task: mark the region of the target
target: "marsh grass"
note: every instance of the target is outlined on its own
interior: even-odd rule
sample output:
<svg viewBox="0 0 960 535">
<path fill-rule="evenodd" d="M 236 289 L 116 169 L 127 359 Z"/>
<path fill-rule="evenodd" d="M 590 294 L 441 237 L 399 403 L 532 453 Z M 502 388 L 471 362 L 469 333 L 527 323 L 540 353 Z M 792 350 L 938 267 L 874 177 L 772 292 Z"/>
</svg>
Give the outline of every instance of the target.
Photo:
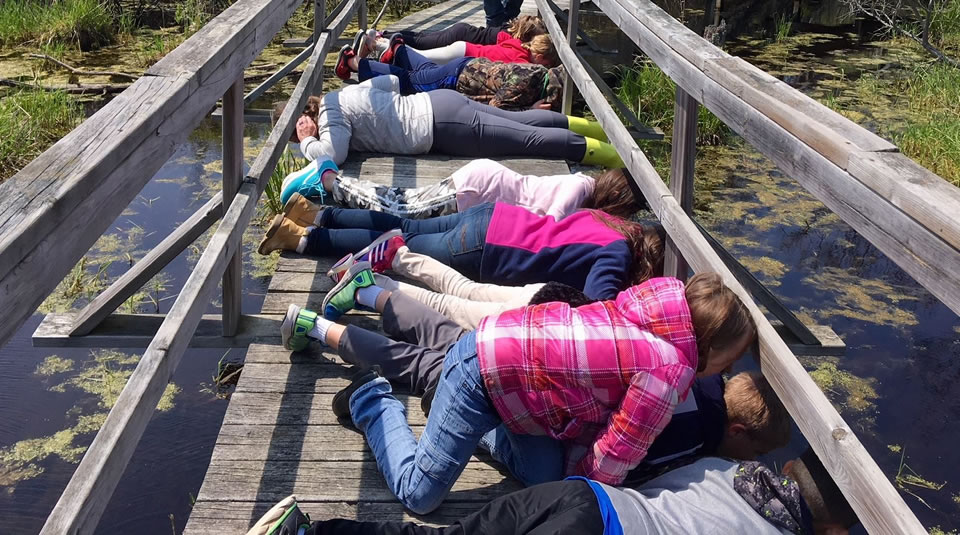
<svg viewBox="0 0 960 535">
<path fill-rule="evenodd" d="M 960 101 L 960 70 L 943 64 L 935 64 L 927 67 L 921 67 L 898 81 L 895 87 L 915 116 L 909 122 L 907 127 L 894 136 L 894 141 L 901 148 L 902 152 L 955 185 L 960 186 L 960 116 L 957 112 L 957 105 Z"/>
<path fill-rule="evenodd" d="M 83 111 L 73 98 L 65 93 L 25 89 L 0 98 L 0 181 L 11 176 L 53 143 L 70 131 L 83 120 Z"/>
<path fill-rule="evenodd" d="M 112 42 L 117 31 L 113 15 L 107 5 L 97 0 L 60 0 L 56 2 L 44 2 L 36 0 L 6 0 L 0 4 L 0 44 L 9 45 L 37 42 L 41 45 L 57 42 L 76 47 L 81 50 L 91 50 Z"/>
<path fill-rule="evenodd" d="M 268 217 L 275 216 L 283 211 L 283 204 L 281 200 L 282 186 L 282 182 L 285 176 L 294 171 L 301 169 L 307 165 L 308 161 L 296 157 L 287 149 L 282 155 L 269 180 L 264 191 L 264 205 L 266 212 L 263 216 Z"/>
<path fill-rule="evenodd" d="M 784 14 L 779 16 L 776 20 L 775 34 L 774 37 L 775 42 L 781 42 L 790 36 L 792 29 L 792 20 L 788 15 Z"/>
<path fill-rule="evenodd" d="M 659 127 L 668 135 L 672 134 L 676 85 L 657 65 L 647 61 L 638 61 L 633 66 L 620 68 L 620 83 L 617 89 L 617 96 L 634 111 L 640 121 L 652 127 Z M 698 145 L 717 145 L 723 143 L 729 131 L 723 122 L 703 106 L 700 106 L 698 120 Z"/>
<path fill-rule="evenodd" d="M 914 497 L 929 509 L 934 510 L 934 508 L 912 490 L 919 489 L 940 491 L 947 483 L 937 483 L 927 480 L 922 477 L 905 463 L 905 449 L 901 451 L 901 458 L 899 467 L 895 479 L 896 486 L 904 492 Z"/>
</svg>

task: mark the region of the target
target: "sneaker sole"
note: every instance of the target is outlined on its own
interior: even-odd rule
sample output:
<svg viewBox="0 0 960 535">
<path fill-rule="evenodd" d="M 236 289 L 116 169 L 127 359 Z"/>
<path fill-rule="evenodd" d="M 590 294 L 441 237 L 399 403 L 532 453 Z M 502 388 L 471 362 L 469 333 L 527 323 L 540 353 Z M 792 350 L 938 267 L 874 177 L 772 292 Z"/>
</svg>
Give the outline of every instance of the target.
<svg viewBox="0 0 960 535">
<path fill-rule="evenodd" d="M 351 79 L 352 72 L 346 64 L 346 59 L 345 52 L 348 50 L 352 50 L 350 45 L 344 45 L 340 50 L 337 62 L 335 65 L 335 75 L 339 78 L 344 81 Z M 343 64 L 343 68 L 347 71 L 348 75 L 345 78 L 341 73 L 341 64 Z"/>
<path fill-rule="evenodd" d="M 262 255 L 268 255 L 273 251 L 265 251 L 265 243 L 274 237 L 281 227 L 284 216 L 283 214 L 278 214 L 273 220 L 264 237 L 261 241 L 258 247 L 258 253 Z"/>
<path fill-rule="evenodd" d="M 366 32 L 362 30 L 356 34 L 353 43 L 352 50 L 356 53 L 358 58 L 362 57 L 359 52 L 364 41 L 365 36 Z"/>
<path fill-rule="evenodd" d="M 289 344 L 292 338 L 295 323 L 300 312 L 300 307 L 295 304 L 290 304 L 280 327 L 284 348 L 292 351 L 293 349 Z"/>
<path fill-rule="evenodd" d="M 386 232 L 377 238 L 366 247 L 357 252 L 352 255 L 349 255 L 353 262 L 347 262 L 347 256 L 343 257 L 328 270 L 327 274 L 334 282 L 338 282 L 345 272 L 363 256 L 372 250 L 377 246 L 385 242 L 394 237 L 401 236 L 403 232 L 399 228 Z"/>
</svg>

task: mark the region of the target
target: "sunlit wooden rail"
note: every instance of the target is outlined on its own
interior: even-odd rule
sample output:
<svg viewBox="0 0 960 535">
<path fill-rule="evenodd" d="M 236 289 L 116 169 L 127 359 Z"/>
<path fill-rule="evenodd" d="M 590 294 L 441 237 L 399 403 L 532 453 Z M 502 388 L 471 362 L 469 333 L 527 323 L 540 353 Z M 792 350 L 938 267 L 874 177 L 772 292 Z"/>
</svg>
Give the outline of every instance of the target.
<svg viewBox="0 0 960 535">
<path fill-rule="evenodd" d="M 329 396 L 345 384 L 342 365 L 328 354 L 323 362 L 301 362 L 278 347 L 277 322 L 287 300 L 317 305 L 327 287 L 317 260 L 284 259 L 259 316 L 243 316 L 239 308 L 239 242 L 308 96 L 322 85 L 322 61 L 354 15 L 366 27 L 365 0 L 345 0 L 327 17 L 322 1 L 315 4 L 316 30 L 310 41 L 307 67 L 264 146 L 246 175 L 241 171 L 243 108 L 256 94 L 243 95 L 242 73 L 298 6 L 295 0 L 239 0 L 152 68 L 133 85 L 0 188 L 0 297 L 8 314 L 0 325 L 0 345 L 7 340 L 127 205 L 204 116 L 222 99 L 224 150 L 224 189 L 84 310 L 72 315 L 48 318 L 39 339 L 69 345 L 70 338 L 110 344 L 105 328 L 128 331 L 129 347 L 147 345 L 144 355 L 43 528 L 44 533 L 92 533 L 187 345 L 251 345 L 246 368 L 225 420 L 189 532 L 202 533 L 204 524 L 241 530 L 286 490 L 305 494 L 323 517 L 406 518 L 387 493 L 358 434 L 351 435 L 329 422 Z M 923 528 L 848 426 L 795 359 L 792 349 L 825 337 L 785 318 L 786 328 L 802 343 L 789 345 L 754 304 L 751 294 L 769 309 L 777 303 L 741 273 L 734 273 L 689 216 L 692 207 L 697 107 L 702 104 L 817 197 L 954 311 L 960 310 L 960 191 L 898 153 L 896 147 L 743 61 L 723 53 L 647 0 L 595 0 L 596 5 L 678 85 L 669 189 L 608 103 L 609 95 L 574 49 L 579 33 L 579 3 L 569 5 L 564 33 L 549 0 L 535 0 L 524 7 L 541 12 L 569 73 L 563 108 L 569 111 L 576 87 L 620 153 L 646 200 L 669 234 L 667 272 L 684 278 L 689 271 L 718 271 L 748 304 L 759 326 L 762 370 L 871 533 L 924 533 Z M 129 318 L 111 315 L 117 306 L 217 221 L 221 221 L 170 312 L 163 317 Z M 497 471 L 477 462 L 433 521 L 444 522 L 515 486 Z M 417 24 L 442 26 L 483 12 L 479 2 L 459 0 L 453 5 L 432 7 L 411 18 Z M 462 163 L 451 159 L 412 158 L 425 177 Z M 375 156 L 354 155 L 354 172 L 378 174 L 390 166 L 372 163 Z M 224 312 L 218 317 L 202 316 L 222 279 Z M 417 408 L 410 410 L 412 423 L 421 424 Z M 347 476 L 343 462 L 360 471 Z M 299 478 L 303 465 L 315 476 Z M 299 448 L 287 448 L 290 439 L 299 438 Z M 541 171 L 553 164 L 536 162 Z"/>
</svg>

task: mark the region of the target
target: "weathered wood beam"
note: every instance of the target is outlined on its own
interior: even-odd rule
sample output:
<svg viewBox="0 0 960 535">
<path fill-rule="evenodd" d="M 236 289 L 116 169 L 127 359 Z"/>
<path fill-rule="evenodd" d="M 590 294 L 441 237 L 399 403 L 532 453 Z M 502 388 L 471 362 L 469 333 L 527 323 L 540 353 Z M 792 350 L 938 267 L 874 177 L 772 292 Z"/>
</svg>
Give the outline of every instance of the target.
<svg viewBox="0 0 960 535">
<path fill-rule="evenodd" d="M 601 93 L 578 64 L 572 50 L 564 43 L 562 30 L 552 16 L 543 18 L 563 60 L 587 102 L 634 177 L 652 209 L 695 272 L 715 271 L 722 276 L 725 283 L 743 300 L 757 324 L 762 370 L 807 439 L 859 516 L 865 527 L 872 533 L 926 533 L 922 526 L 850 429 L 803 368 L 743 287 L 726 267 L 664 184 L 661 178 L 604 100 Z M 686 72 L 698 70 L 636 19 L 637 1 L 596 0 L 596 4 L 662 68 Z M 677 26 L 671 34 L 671 44 L 701 48 L 705 42 L 661 11 L 671 24 Z M 752 121 L 760 114 L 744 103 L 738 120 L 722 115 L 728 121 Z M 686 85 L 674 78 L 682 86 L 715 113 L 710 101 L 699 98 L 703 93 L 695 84 Z M 537 4 L 545 4 L 545 0 L 537 0 Z"/>
<path fill-rule="evenodd" d="M 222 101 L 223 105 L 222 138 L 222 192 L 224 211 L 228 210 L 243 180 L 243 137 L 244 123 L 243 80 L 239 77 L 224 94 Z M 237 332 L 241 312 L 242 296 L 242 259 L 239 253 L 235 253 L 228 261 L 222 280 L 222 319 L 223 337 L 233 337 Z"/>
<path fill-rule="evenodd" d="M 77 316 L 73 313 L 46 315 L 32 336 L 34 347 L 148 348 L 166 316 L 162 314 L 109 314 L 90 331 L 82 336 L 70 335 L 70 329 Z M 190 348 L 245 348 L 255 341 L 264 337 L 280 337 L 279 328 L 282 317 L 278 315 L 241 315 L 238 319 L 237 333 L 228 337 L 223 336 L 222 316 L 215 314 L 204 314 L 189 343 Z"/>
<path fill-rule="evenodd" d="M 133 266 L 79 312 L 76 316 L 68 335 L 73 336 L 82 336 L 91 332 L 98 324 L 144 285 L 187 247 L 209 229 L 211 225 L 221 217 L 223 211 L 222 202 L 222 193 L 218 193 L 180 225 L 177 229 L 158 244 Z"/>
<path fill-rule="evenodd" d="M 674 119 L 671 146 L 671 163 L 669 188 L 671 193 L 677 200 L 682 208 L 688 215 L 692 214 L 693 205 L 697 131 L 699 103 L 681 88 L 677 87 L 675 93 Z M 683 280 L 687 279 L 689 267 L 673 240 L 668 236 L 664 254 L 664 274 Z"/>
<path fill-rule="evenodd" d="M 229 86 L 265 46 L 297 6 L 298 0 L 239 0 L 160 61 L 130 87 L 10 179 L 0 185 L 0 302 L 4 303 L 5 321 L 0 324 L 0 345 L 9 338 L 125 208 L 195 126 L 199 124 Z"/>
</svg>

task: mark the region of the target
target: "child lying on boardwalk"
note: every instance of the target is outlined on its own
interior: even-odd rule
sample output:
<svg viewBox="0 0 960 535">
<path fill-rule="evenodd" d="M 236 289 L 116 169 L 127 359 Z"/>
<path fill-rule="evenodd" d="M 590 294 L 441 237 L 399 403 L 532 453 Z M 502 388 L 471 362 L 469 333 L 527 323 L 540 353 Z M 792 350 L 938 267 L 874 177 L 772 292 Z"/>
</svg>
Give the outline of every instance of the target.
<svg viewBox="0 0 960 535">
<path fill-rule="evenodd" d="M 473 160 L 436 184 L 415 188 L 400 188 L 342 175 L 339 168 L 329 158 L 320 158 L 284 177 L 279 196 L 286 218 L 297 219 L 292 214 L 319 213 L 321 207 L 306 199 L 316 199 L 322 204 L 330 199 L 344 208 L 361 208 L 412 219 L 421 219 L 456 213 L 486 202 L 499 202 L 521 206 L 538 215 L 548 215 L 560 220 L 582 208 L 595 209 L 617 217 L 628 218 L 646 205 L 641 195 L 635 195 L 626 169 L 612 169 L 595 178 L 581 173 L 546 176 L 523 175 L 491 160 Z M 297 221 L 303 227 L 317 225 L 313 220 Z"/>
<path fill-rule="evenodd" d="M 624 167 L 613 146 L 598 139 L 581 136 L 570 130 L 571 122 L 566 115 L 546 110 L 507 111 L 475 102 L 455 91 L 444 89 L 404 96 L 400 95 L 398 78 L 389 74 L 318 97 L 311 97 L 296 126 L 296 139 L 301 145 L 301 151 L 310 161 L 328 155 L 338 166 L 346 160 L 349 150 L 403 154 L 423 154 L 429 152 L 458 156 L 479 157 L 518 155 L 566 160 L 615 168 Z"/>
<path fill-rule="evenodd" d="M 502 40 L 513 38 L 523 42 L 527 42 L 537 35 L 546 34 L 547 30 L 539 16 L 521 15 L 501 26 L 478 27 L 462 22 L 456 23 L 443 30 L 437 31 L 415 31 L 381 32 L 367 30 L 367 34 L 370 39 L 375 39 L 376 47 L 386 49 L 388 40 L 394 35 L 400 35 L 406 44 L 420 50 L 425 50 L 443 47 L 458 42 L 464 42 L 482 45 L 493 45 Z"/>
<path fill-rule="evenodd" d="M 366 522 L 336 519 L 313 522 L 299 510 L 294 496 L 288 497 L 265 514 L 247 535 L 275 535 L 284 527 L 294 534 L 302 527 L 305 535 L 466 535 L 550 534 L 615 535 L 627 533 L 675 535 L 718 533 L 769 535 L 793 534 L 843 535 L 858 521 L 855 514 L 813 451 L 809 448 L 799 458 L 786 462 L 780 476 L 761 463 L 753 461 L 741 462 L 718 458 L 705 458 L 671 471 L 640 486 L 620 488 L 583 478 L 541 484 L 500 497 L 448 527 L 438 528 L 403 522 Z"/>
<path fill-rule="evenodd" d="M 390 489 L 408 509 L 421 513 L 432 511 L 442 502 L 483 436 L 503 425 L 510 434 L 494 441 L 492 451 L 525 485 L 557 479 L 562 475 L 582 475 L 616 486 L 642 461 L 649 446 L 669 421 L 677 401 L 685 399 L 695 374 L 713 375 L 729 367 L 755 339 L 755 329 L 746 308 L 715 274 L 698 274 L 686 285 L 675 279 L 657 278 L 623 291 L 613 300 L 573 308 L 563 303 L 545 303 L 486 318 L 475 332 L 466 333 L 447 351 L 425 429 L 418 442 L 407 425 L 403 405 L 393 397 L 389 382 L 374 368 L 363 371 L 334 400 L 334 414 L 349 418 L 364 433 Z M 354 302 L 383 311 L 392 294 L 375 286 L 368 263 L 356 263 L 324 302 L 344 312 Z M 342 338 L 347 328 L 298 309 L 295 318 L 284 319 L 284 339 L 301 339 L 306 331 L 335 350 L 343 351 Z"/>
</svg>

